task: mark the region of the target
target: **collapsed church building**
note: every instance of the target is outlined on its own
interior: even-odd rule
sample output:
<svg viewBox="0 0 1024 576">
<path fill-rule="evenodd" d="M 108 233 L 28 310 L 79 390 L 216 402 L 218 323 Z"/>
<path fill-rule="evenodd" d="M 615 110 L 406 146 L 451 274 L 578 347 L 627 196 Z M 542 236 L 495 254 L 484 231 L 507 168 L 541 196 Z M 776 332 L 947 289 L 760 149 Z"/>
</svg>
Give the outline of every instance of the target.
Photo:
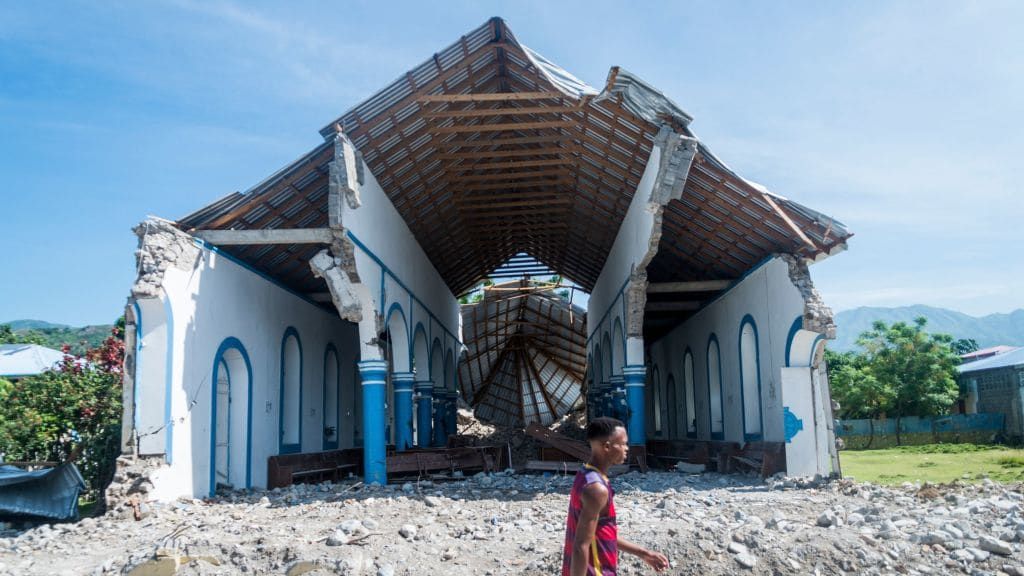
<svg viewBox="0 0 1024 576">
<path fill-rule="evenodd" d="M 322 129 L 323 143 L 246 192 L 231 194 L 175 222 L 150 218 L 139 225 L 138 276 L 128 301 L 129 339 L 125 393 L 124 450 L 160 465 L 152 480 L 157 498 L 211 494 L 220 486 L 247 488 L 273 485 L 274 463 L 293 455 L 338 451 L 358 456 L 341 464 L 372 482 L 386 482 L 392 456 L 444 446 L 455 433 L 458 403 L 476 406 L 478 416 L 515 425 L 550 422 L 575 407 L 624 419 L 634 452 L 672 460 L 697 457 L 714 464 L 756 445 L 777 455 L 777 468 L 795 476 L 836 471 L 831 406 L 822 357 L 824 341 L 834 336 L 831 313 L 814 290 L 807 265 L 842 251 L 851 233 L 837 221 L 738 176 L 690 130 L 691 117 L 664 95 L 624 69 L 612 68 L 603 89 L 594 89 L 519 42 L 497 17 L 469 33 Z M 479 319 L 461 308 L 457 297 L 471 292 L 497 270 L 509 276 L 556 272 L 588 295 L 585 312 L 523 290 L 518 300 L 484 297 Z"/>
</svg>

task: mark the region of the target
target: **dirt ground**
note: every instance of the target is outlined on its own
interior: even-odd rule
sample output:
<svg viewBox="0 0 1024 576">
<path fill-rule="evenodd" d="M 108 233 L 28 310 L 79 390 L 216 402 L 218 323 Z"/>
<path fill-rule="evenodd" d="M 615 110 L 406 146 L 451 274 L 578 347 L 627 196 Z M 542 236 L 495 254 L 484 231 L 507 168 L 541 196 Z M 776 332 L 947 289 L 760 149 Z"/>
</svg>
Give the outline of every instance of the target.
<svg viewBox="0 0 1024 576">
<path fill-rule="evenodd" d="M 443 574 L 559 574 L 570 476 L 503 473 L 447 482 L 409 482 L 370 488 L 356 482 L 302 486 L 267 492 L 234 492 L 210 501 L 190 500 L 144 505 L 140 522 L 124 510 L 72 524 L 48 525 L 22 530 L 0 525 L 0 575 L 126 574 L 344 574 L 348 575 Z M 827 483 L 781 478 L 765 480 L 744 477 L 674 472 L 629 473 L 613 479 L 621 536 L 669 555 L 672 574 L 1010 574 L 1023 574 L 1024 500 L 1020 485 L 983 484 L 888 488 L 845 481 Z M 620 574 L 653 574 L 632 557 L 622 556 Z"/>
</svg>

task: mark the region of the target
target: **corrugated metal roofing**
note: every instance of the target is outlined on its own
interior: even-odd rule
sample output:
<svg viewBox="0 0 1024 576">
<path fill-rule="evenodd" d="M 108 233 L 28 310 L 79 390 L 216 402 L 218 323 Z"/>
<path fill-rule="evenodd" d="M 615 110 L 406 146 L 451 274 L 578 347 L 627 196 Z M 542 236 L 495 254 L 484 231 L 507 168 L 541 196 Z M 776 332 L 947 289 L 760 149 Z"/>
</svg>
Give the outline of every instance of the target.
<svg viewBox="0 0 1024 576">
<path fill-rule="evenodd" d="M 2 344 L 0 348 L 0 377 L 25 376 L 39 374 L 54 367 L 63 360 L 64 356 L 62 352 L 34 344 Z"/>
<path fill-rule="evenodd" d="M 1018 366 L 1024 366 L 1024 347 L 1022 347 L 987 358 L 958 366 L 958 371 L 963 374 L 986 370 Z"/>
<path fill-rule="evenodd" d="M 481 302 L 462 307 L 463 337 L 468 352 L 458 368 L 462 396 L 473 408 L 477 417 L 492 424 L 521 427 L 534 422 L 549 425 L 570 411 L 581 399 L 582 382 L 586 368 L 586 312 L 562 299 L 548 284 L 528 281 L 512 281 L 486 288 Z"/>
<path fill-rule="evenodd" d="M 666 127 L 689 137 L 692 117 L 671 99 L 626 70 L 613 68 L 601 92 L 517 41 L 504 22 L 496 18 L 484 23 L 320 130 L 327 141 L 240 196 L 233 194 L 179 221 L 182 228 L 284 228 L 326 226 L 326 178 L 336 124 L 353 143 L 453 293 L 462 294 L 513 255 L 527 251 L 586 290 L 592 290 L 636 190 L 659 131 Z M 700 142 L 682 197 L 669 203 L 658 253 L 648 270 L 652 281 L 737 278 L 771 253 L 786 252 L 813 258 L 834 252 L 852 234 L 840 222 L 741 178 Z M 227 251 L 300 291 L 323 291 L 324 285 L 307 267 L 294 265 L 310 251 L 305 247 L 279 246 L 270 251 L 233 246 Z"/>
</svg>

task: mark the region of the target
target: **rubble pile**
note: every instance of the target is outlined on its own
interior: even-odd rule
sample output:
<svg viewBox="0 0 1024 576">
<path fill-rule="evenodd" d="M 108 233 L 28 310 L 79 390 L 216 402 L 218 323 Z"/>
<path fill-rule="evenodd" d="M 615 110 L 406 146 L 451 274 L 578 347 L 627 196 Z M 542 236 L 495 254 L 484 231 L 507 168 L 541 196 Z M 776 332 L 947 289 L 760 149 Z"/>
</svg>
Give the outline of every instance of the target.
<svg viewBox="0 0 1024 576">
<path fill-rule="evenodd" d="M 0 575 L 208 574 L 334 574 L 383 576 L 409 574 L 556 574 L 560 568 L 567 498 L 573 475 L 520 475 L 482 473 L 458 482 L 424 482 L 368 487 L 356 482 L 295 486 L 271 491 L 233 492 L 214 499 L 148 503 L 139 521 L 113 513 L 72 524 L 46 525 L 23 531 L 0 527 Z M 774 478 L 763 481 L 749 477 L 671 472 L 627 473 L 614 479 L 618 520 L 622 536 L 668 555 L 672 563 L 669 574 L 1001 574 L 1024 575 L 1024 497 L 1021 486 L 1000 484 L 882 487 L 848 481 L 826 483 L 809 479 Z M 620 574 L 652 574 L 633 557 L 622 555 Z"/>
</svg>

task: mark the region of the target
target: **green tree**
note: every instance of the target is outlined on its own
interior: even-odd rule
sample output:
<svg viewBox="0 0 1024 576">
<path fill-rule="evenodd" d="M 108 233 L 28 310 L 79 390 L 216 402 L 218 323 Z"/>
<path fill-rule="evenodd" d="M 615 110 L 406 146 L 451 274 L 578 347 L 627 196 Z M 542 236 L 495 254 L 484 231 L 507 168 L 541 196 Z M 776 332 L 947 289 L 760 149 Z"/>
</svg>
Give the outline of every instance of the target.
<svg viewBox="0 0 1024 576">
<path fill-rule="evenodd" d="M 9 324 L 2 324 L 0 327 L 0 344 L 33 344 L 44 345 L 44 337 L 34 331 L 30 331 L 19 333 L 14 332 Z"/>
<path fill-rule="evenodd" d="M 969 339 L 961 338 L 952 342 L 951 347 L 954 352 L 959 356 L 977 351 L 980 347 L 974 339 Z"/>
<path fill-rule="evenodd" d="M 879 386 L 892 390 L 893 397 L 888 411 L 896 418 L 897 444 L 900 443 L 900 419 L 904 416 L 930 416 L 945 413 L 958 398 L 958 390 L 955 378 L 955 368 L 959 363 L 959 356 L 951 349 L 952 337 L 945 334 L 929 334 L 924 329 L 928 319 L 919 316 L 912 325 L 900 321 L 889 326 L 881 321 L 876 321 L 871 329 L 860 336 L 858 343 L 864 350 L 865 361 L 870 373 L 877 381 Z"/>
<path fill-rule="evenodd" d="M 825 358 L 830 388 L 833 399 L 840 405 L 838 416 L 842 419 L 868 419 L 870 433 L 867 448 L 873 443 L 874 431 L 873 421 L 883 416 L 891 407 L 895 398 L 895 390 L 875 377 L 865 355 L 851 351 L 839 353 L 826 349 Z"/>
<path fill-rule="evenodd" d="M 88 486 L 88 496 L 96 497 L 113 477 L 115 459 L 119 453 L 122 410 L 122 368 L 124 348 L 119 331 L 115 328 L 101 346 L 91 350 L 83 357 L 76 357 L 68 353 L 69 348 L 65 346 L 65 358 L 55 369 L 11 383 L 0 383 L 0 453 L 6 461 L 65 461 L 74 458 Z"/>
</svg>

